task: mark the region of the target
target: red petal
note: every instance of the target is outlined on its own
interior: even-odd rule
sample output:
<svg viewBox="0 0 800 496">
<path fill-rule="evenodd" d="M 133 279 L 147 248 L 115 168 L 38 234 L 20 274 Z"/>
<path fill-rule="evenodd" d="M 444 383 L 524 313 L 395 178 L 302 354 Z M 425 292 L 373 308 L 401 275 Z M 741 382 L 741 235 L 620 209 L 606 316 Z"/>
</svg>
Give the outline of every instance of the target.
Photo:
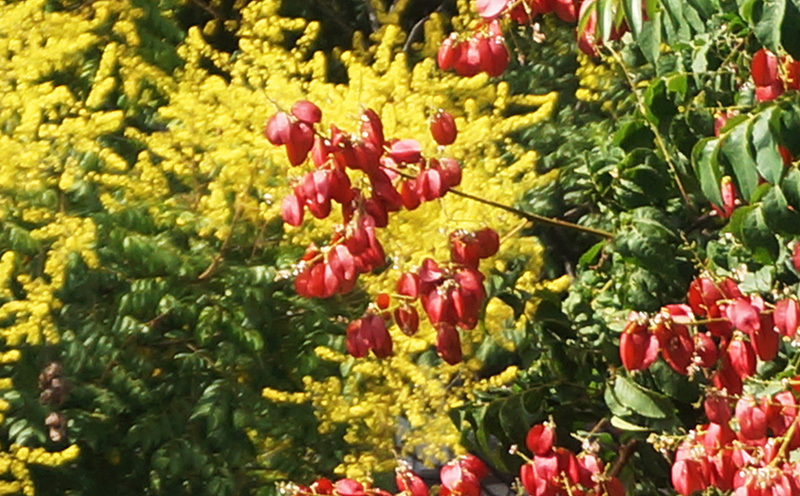
<svg viewBox="0 0 800 496">
<path fill-rule="evenodd" d="M 296 194 L 292 193 L 283 198 L 281 209 L 282 218 L 283 218 L 285 222 L 293 226 L 298 226 L 303 222 L 304 213 L 303 204 Z"/>
<path fill-rule="evenodd" d="M 551 452 L 555 438 L 555 432 L 552 426 L 548 424 L 537 424 L 530 429 L 526 437 L 526 445 L 533 454 L 542 456 Z"/>
<path fill-rule="evenodd" d="M 447 364 L 454 365 L 460 362 L 463 357 L 461 349 L 459 334 L 453 325 L 446 323 L 441 323 L 436 326 L 437 332 L 436 348 L 438 353 Z"/>
<path fill-rule="evenodd" d="M 286 144 L 290 139 L 290 134 L 291 122 L 288 115 L 284 112 L 279 112 L 269 119 L 264 133 L 266 137 L 275 146 Z"/>
<path fill-rule="evenodd" d="M 756 86 L 769 86 L 779 80 L 778 64 L 779 62 L 777 56 L 767 49 L 761 49 L 754 54 L 751 64 L 751 72 Z"/>
<path fill-rule="evenodd" d="M 389 156 L 395 161 L 403 163 L 415 163 L 419 161 L 421 157 L 421 145 L 417 140 L 411 139 L 403 139 L 392 144 L 389 151 Z"/>
<path fill-rule="evenodd" d="M 312 124 L 320 122 L 322 113 L 319 107 L 315 104 L 306 100 L 300 100 L 293 105 L 291 112 L 296 118 L 302 122 L 309 124 Z"/>
<path fill-rule="evenodd" d="M 475 5 L 477 13 L 485 19 L 492 19 L 500 15 L 507 6 L 510 0 L 476 0 Z"/>
<path fill-rule="evenodd" d="M 791 298 L 784 298 L 776 303 L 773 316 L 775 325 L 779 330 L 781 334 L 790 338 L 794 337 L 798 328 L 798 322 L 800 318 L 800 303 Z"/>
</svg>

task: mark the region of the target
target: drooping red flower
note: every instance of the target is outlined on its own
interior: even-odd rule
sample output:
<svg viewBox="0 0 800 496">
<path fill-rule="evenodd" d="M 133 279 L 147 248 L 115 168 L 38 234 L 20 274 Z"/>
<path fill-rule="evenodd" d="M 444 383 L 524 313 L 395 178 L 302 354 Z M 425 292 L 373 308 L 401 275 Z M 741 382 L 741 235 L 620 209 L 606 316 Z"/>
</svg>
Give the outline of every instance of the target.
<svg viewBox="0 0 800 496">
<path fill-rule="evenodd" d="M 778 57 L 772 52 L 766 49 L 761 49 L 755 53 L 751 62 L 751 72 L 756 88 L 756 98 L 759 102 L 770 101 L 780 96 L 784 91 L 783 81 L 781 80 L 778 67 L 779 63 Z"/>
<path fill-rule="evenodd" d="M 655 335 L 650 332 L 647 321 L 641 321 L 640 316 L 633 311 L 628 318 L 628 322 L 620 337 L 620 357 L 624 367 L 630 371 L 647 369 L 654 363 L 658 356 L 659 346 L 659 342 Z"/>
<path fill-rule="evenodd" d="M 431 117 L 429 126 L 431 134 L 436 142 L 440 145 L 449 145 L 455 142 L 457 135 L 457 129 L 455 120 L 451 114 L 441 109 L 440 109 Z"/>
<path fill-rule="evenodd" d="M 463 357 L 461 347 L 460 340 L 458 332 L 452 324 L 442 322 L 435 326 L 437 330 L 436 349 L 441 358 L 448 364 L 453 365 L 460 363 Z"/>
<path fill-rule="evenodd" d="M 792 338 L 796 335 L 800 318 L 800 303 L 796 300 L 792 298 L 785 298 L 778 301 L 775 305 L 773 316 L 775 325 L 782 335 Z"/>
<path fill-rule="evenodd" d="M 535 424 L 528 432 L 526 439 L 526 445 L 533 454 L 542 456 L 547 454 L 552 451 L 555 438 L 555 431 L 552 425 L 548 423 Z"/>
</svg>

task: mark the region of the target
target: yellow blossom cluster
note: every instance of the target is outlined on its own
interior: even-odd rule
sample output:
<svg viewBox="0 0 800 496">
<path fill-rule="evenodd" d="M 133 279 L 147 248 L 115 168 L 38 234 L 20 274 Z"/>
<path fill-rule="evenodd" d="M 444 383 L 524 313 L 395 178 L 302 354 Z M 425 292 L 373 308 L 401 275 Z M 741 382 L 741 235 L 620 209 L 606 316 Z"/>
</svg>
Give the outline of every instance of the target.
<svg viewBox="0 0 800 496">
<path fill-rule="evenodd" d="M 127 169 L 126 162 L 113 150 L 100 144 L 99 138 L 122 128 L 124 116 L 120 110 L 107 111 L 99 110 L 101 100 L 112 88 L 111 71 L 122 71 L 127 62 L 116 62 L 103 53 L 94 87 L 84 99 L 79 90 L 53 82 L 53 73 L 78 73 L 87 53 L 105 44 L 99 33 L 110 21 L 129 43 L 135 40 L 125 34 L 123 26 L 131 26 L 138 11 L 122 2 L 93 2 L 91 10 L 80 13 L 48 11 L 45 0 L 32 0 L 21 2 L 0 2 L 0 155 L 0 230 L 10 242 L 0 245 L 0 333 L 4 349 L 0 350 L 0 364 L 14 364 L 22 358 L 20 347 L 57 343 L 60 337 L 53 315 L 62 305 L 57 295 L 63 287 L 70 257 L 77 254 L 90 269 L 100 265 L 95 250 L 96 228 L 91 218 L 63 213 L 64 196 L 87 186 L 87 160 L 101 161 L 101 174 L 119 174 Z M 9 475 L 0 483 L 0 494 L 35 493 L 28 464 L 57 466 L 75 459 L 80 452 L 75 444 L 60 452 L 12 445 L 7 452 L 0 450 L 0 473 Z M 0 389 L 14 388 L 10 378 L 0 378 Z M 130 46 L 127 63 L 138 60 Z M 29 263 L 34 254 L 42 260 L 41 264 Z M 9 403 L 1 402 L 0 411 L 8 411 Z M 111 55 L 115 47 L 105 49 Z"/>
<path fill-rule="evenodd" d="M 0 329 L 6 345 L 55 343 L 59 336 L 53 320 L 70 255 L 79 255 L 90 269 L 97 267 L 95 224 L 90 219 L 62 213 L 63 198 L 94 188 L 108 213 L 143 205 L 159 225 L 181 227 L 192 223 L 200 236 L 228 239 L 236 222 L 259 226 L 279 218 L 281 200 L 307 168 L 290 168 L 283 149 L 269 145 L 262 133 L 266 119 L 300 99 L 309 99 L 323 109 L 322 133 L 333 123 L 346 131 L 356 131 L 363 108 L 374 108 L 383 120 L 387 137 L 419 139 L 428 157 L 451 156 L 463 163 L 462 190 L 496 202 L 513 203 L 524 191 L 554 177 L 537 177 L 533 169 L 537 155 L 514 144 L 507 136 L 550 117 L 556 104 L 556 95 L 512 95 L 506 82 L 495 83 L 484 74 L 469 78 L 440 73 L 432 57 L 443 34 L 444 20 L 435 12 L 425 23 L 424 40 L 416 45 L 427 58 L 412 66 L 401 49 L 407 36 L 399 26 L 409 2 L 400 0 L 387 11 L 379 1 L 371 1 L 382 28 L 369 39 L 355 39 L 353 51 L 326 53 L 311 51 L 321 31 L 319 23 L 279 16 L 281 0 L 255 0 L 244 6 L 235 31 L 240 43 L 235 56 L 218 50 L 205 40 L 221 27 L 216 21 L 190 30 L 176 52 L 185 63 L 172 76 L 142 58 L 138 50 L 141 40 L 136 25 L 143 12 L 130 1 L 96 0 L 69 12 L 46 11 L 46 0 L 0 3 L 0 157 L 0 223 L 34 225 L 29 236 L 45 257 L 40 272 L 22 271 L 27 254 L 9 250 L 0 255 L 0 322 L 12 322 Z M 329 349 L 317 350 L 321 357 L 351 365 L 343 379 L 306 380 L 304 392 L 292 394 L 265 388 L 263 396 L 274 401 L 313 402 L 324 430 L 340 422 L 348 424 L 346 439 L 353 447 L 339 470 L 353 477 L 388 468 L 398 441 L 406 453 L 416 452 L 425 459 L 442 459 L 448 450 L 457 450 L 458 432 L 446 414 L 480 391 L 514 380 L 515 368 L 480 382 L 474 376 L 483 364 L 471 357 L 461 366 L 428 366 L 416 361 L 435 341 L 434 329 L 425 325 L 415 337 L 407 338 L 394 328 L 395 356 L 385 361 L 353 360 Z M 363 281 L 371 294 L 392 290 L 398 273 L 416 268 L 425 257 L 446 259 L 448 232 L 490 226 L 503 235 L 514 230 L 520 220 L 513 215 L 451 194 L 394 218 L 379 235 L 393 267 Z M 534 240 L 511 240 L 486 267 L 516 256 L 528 256 L 529 263 L 523 285 L 540 285 L 541 249 Z M 441 107 L 455 116 L 460 135 L 455 145 L 439 148 L 428 133 L 428 116 Z M 136 101 L 143 108 L 159 97 L 158 120 L 168 125 L 148 133 L 130 124 L 118 101 Z M 302 244 L 325 237 L 341 219 L 335 213 L 330 219 L 308 221 L 304 227 L 287 229 L 286 243 Z M 50 74 L 94 72 L 86 92 L 55 83 Z M 143 148 L 134 157 L 126 156 L 105 139 L 110 134 L 136 142 Z M 466 358 L 490 333 L 481 328 L 462 337 Z M 50 459 L 33 451 L 10 461 L 8 470 Z M 346 67 L 346 81 L 331 81 L 329 56 Z M 461 15 L 452 21 L 457 27 L 469 24 L 469 1 L 458 0 Z M 169 181 L 179 182 L 187 192 L 173 196 Z M 18 360 L 11 349 L 4 351 L 2 361 Z M 78 67 L 94 53 L 94 66 Z"/>
<path fill-rule="evenodd" d="M 332 123 L 349 132 L 357 130 L 361 109 L 371 107 L 381 115 L 387 137 L 419 139 L 428 157 L 448 156 L 460 159 L 464 169 L 461 190 L 507 204 L 541 181 L 534 172 L 536 153 L 514 145 L 506 136 L 550 117 L 556 103 L 556 95 L 511 95 L 507 83 L 494 83 L 484 74 L 468 79 L 440 73 L 431 57 L 411 67 L 400 49 L 406 36 L 391 17 L 381 28 L 380 42 L 366 53 L 344 52 L 339 58 L 347 68 L 348 85 L 327 83 L 325 55 L 307 53 L 306 43 L 319 29 L 313 22 L 301 27 L 277 16 L 274 2 L 257 2 L 245 9 L 240 34 L 247 36 L 240 44 L 242 51 L 228 71 L 254 89 L 248 111 L 258 124 L 279 109 L 287 109 L 301 97 L 317 103 L 323 110 L 322 132 Z M 445 413 L 487 385 L 472 380 L 481 363 L 472 357 L 463 365 L 434 367 L 418 364 L 415 357 L 431 348 L 436 336 L 432 327 L 424 324 L 417 335 L 409 339 L 396 328 L 390 330 L 395 343 L 395 356 L 380 363 L 369 359 L 357 361 L 343 379 L 332 377 L 321 381 L 305 380 L 306 392 L 317 409 L 323 431 L 338 423 L 347 424 L 346 440 L 355 447 L 338 470 L 352 478 L 390 468 L 396 447 L 427 460 L 442 460 L 449 450 L 457 450 L 458 432 Z M 502 234 L 513 230 L 520 220 L 513 215 L 451 194 L 443 199 L 393 217 L 380 238 L 393 265 L 381 274 L 365 279 L 369 293 L 391 292 L 400 272 L 416 268 L 426 256 L 442 260 L 448 258 L 447 234 L 456 229 L 476 229 L 490 225 Z M 279 199 L 290 190 L 291 180 L 308 170 L 288 169 L 283 149 L 266 146 L 262 140 L 250 155 L 263 161 L 257 171 L 268 170 L 270 177 L 289 174 L 290 178 L 269 191 L 273 202 L 263 213 L 267 217 L 278 215 Z M 438 147 L 429 135 L 427 116 L 440 107 L 455 115 L 460 137 L 448 148 Z M 290 229 L 291 242 L 303 245 L 333 231 L 333 224 L 342 220 L 334 214 L 330 219 L 308 221 L 300 228 Z M 530 278 L 538 280 L 542 249 L 529 237 L 527 242 L 510 243 L 502 248 L 501 257 L 528 255 Z M 301 42 L 289 54 L 276 45 L 281 39 L 275 25 L 302 29 Z M 463 345 L 467 358 L 487 335 L 480 330 L 463 335 Z M 441 19 L 434 13 L 425 25 L 427 39 L 442 40 Z M 186 49 L 196 54 L 209 52 L 196 32 L 189 37 Z M 263 395 L 273 400 L 298 401 L 302 397 L 266 389 Z M 328 349 L 317 349 L 321 357 L 334 361 L 352 361 Z M 253 176 L 252 168 L 230 173 L 238 178 Z M 185 137 L 208 140 L 208 133 L 194 131 Z M 512 369 L 491 384 L 514 379 Z M 240 90 L 233 82 L 225 88 L 229 94 Z M 208 81 L 208 74 L 199 74 L 198 85 Z M 214 135 L 214 144 L 194 142 L 195 146 L 218 146 Z M 192 92 L 193 105 L 197 105 L 197 92 Z M 510 152 L 515 159 L 509 161 L 503 154 Z M 402 15 L 402 10 L 394 9 L 393 16 Z M 227 167 L 247 167 L 247 162 Z M 256 187 L 265 183 L 254 177 Z M 190 147 L 185 143 L 172 149 Z M 202 110 L 191 113 L 206 115 Z"/>
<path fill-rule="evenodd" d="M 582 53 L 578 54 L 578 61 L 580 65 L 576 71 L 576 74 L 579 78 L 579 87 L 576 91 L 575 95 L 577 99 L 588 102 L 598 102 L 602 97 L 612 86 L 615 76 L 614 71 L 605 64 L 590 57 Z"/>
<path fill-rule="evenodd" d="M 28 465 L 40 465 L 50 467 L 56 467 L 70 462 L 76 459 L 79 455 L 80 450 L 77 446 L 73 445 L 59 452 L 48 452 L 42 448 L 32 449 L 12 444 L 7 451 L 0 451 L 0 475 L 4 477 L 0 484 L 0 495 L 22 494 L 30 496 L 36 493 Z"/>
</svg>

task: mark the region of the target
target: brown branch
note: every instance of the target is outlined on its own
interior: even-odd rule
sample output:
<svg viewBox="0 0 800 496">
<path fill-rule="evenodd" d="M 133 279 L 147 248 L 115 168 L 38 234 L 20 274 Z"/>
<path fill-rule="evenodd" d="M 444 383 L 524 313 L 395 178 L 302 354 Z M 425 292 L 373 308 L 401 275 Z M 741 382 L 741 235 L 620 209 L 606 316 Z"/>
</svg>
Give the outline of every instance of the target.
<svg viewBox="0 0 800 496">
<path fill-rule="evenodd" d="M 614 465 L 609 471 L 607 475 L 610 477 L 617 477 L 627 462 L 636 450 L 640 440 L 634 438 L 621 446 L 618 453 L 618 457 Z"/>
</svg>

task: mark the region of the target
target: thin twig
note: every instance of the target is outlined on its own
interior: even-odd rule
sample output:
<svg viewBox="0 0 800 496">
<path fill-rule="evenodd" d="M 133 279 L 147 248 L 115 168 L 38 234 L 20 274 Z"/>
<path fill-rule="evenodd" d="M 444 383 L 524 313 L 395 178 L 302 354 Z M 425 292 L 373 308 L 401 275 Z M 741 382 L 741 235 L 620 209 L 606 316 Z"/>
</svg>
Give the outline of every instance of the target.
<svg viewBox="0 0 800 496">
<path fill-rule="evenodd" d="M 616 477 L 636 450 L 639 440 L 634 438 L 621 446 L 619 450 L 619 455 L 615 463 L 608 473 L 608 477 Z"/>
<path fill-rule="evenodd" d="M 451 188 L 448 191 L 456 195 L 512 213 L 530 221 L 552 226 L 565 228 L 587 233 L 610 239 L 614 239 L 614 234 L 610 232 L 557 219 L 543 216 L 529 212 L 470 194 L 456 189 Z"/>
</svg>

